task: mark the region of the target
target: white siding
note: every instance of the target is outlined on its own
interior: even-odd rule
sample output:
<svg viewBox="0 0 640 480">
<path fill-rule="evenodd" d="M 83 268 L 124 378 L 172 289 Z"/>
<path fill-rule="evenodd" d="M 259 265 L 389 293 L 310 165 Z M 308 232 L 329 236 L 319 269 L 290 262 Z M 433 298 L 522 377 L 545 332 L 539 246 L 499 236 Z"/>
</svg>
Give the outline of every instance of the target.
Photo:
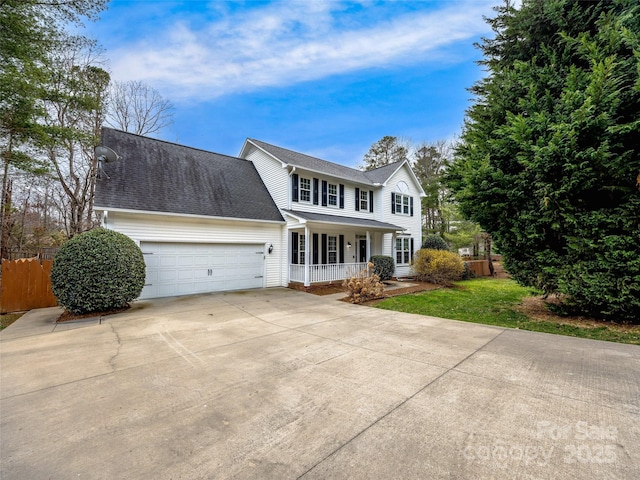
<svg viewBox="0 0 640 480">
<path fill-rule="evenodd" d="M 259 149 L 252 147 L 245 158 L 253 163 L 275 203 L 278 208 L 284 209 L 288 209 L 290 182 L 289 175 L 287 169 L 282 167 L 282 163 L 274 159 Z"/>
<path fill-rule="evenodd" d="M 291 203 L 291 209 L 297 211 L 339 216 L 369 219 L 374 220 L 380 220 L 380 189 L 372 186 L 358 185 L 340 180 L 330 177 L 324 177 L 316 173 L 308 173 L 298 169 L 296 172 L 300 177 L 309 178 L 312 184 L 312 192 L 311 201 L 307 202 L 301 201 Z M 340 184 L 344 185 L 344 208 L 322 205 L 322 181 L 338 185 L 338 191 Z M 355 189 L 374 191 L 374 212 L 366 211 L 356 211 L 355 206 Z M 319 192 L 318 205 L 313 205 L 313 178 L 319 179 Z M 288 184 L 291 189 L 291 181 L 289 180 Z"/>
<path fill-rule="evenodd" d="M 286 256 L 286 238 L 283 233 L 284 225 L 259 222 L 207 219 L 203 219 L 147 214 L 138 214 L 109 211 L 105 227 L 118 231 L 128 236 L 138 243 L 146 241 L 152 242 L 209 243 L 236 244 L 262 244 L 266 246 L 273 245 L 273 254 L 265 254 L 266 268 L 266 276 L 265 287 L 286 286 L 286 275 L 284 275 L 282 256 Z"/>
<path fill-rule="evenodd" d="M 388 180 L 382 191 L 383 212 L 384 216 L 381 220 L 404 228 L 406 234 L 411 236 L 414 240 L 414 250 L 419 250 L 422 240 L 422 224 L 420 188 L 409 171 L 407 166 L 405 165 Z M 404 215 L 391 213 L 391 192 L 398 193 L 397 186 L 400 182 L 406 183 L 409 188 L 408 194 L 413 198 L 414 212 L 413 216 Z M 389 255 L 396 259 L 395 244 L 395 236 L 391 235 L 385 235 L 383 248 L 385 255 Z M 396 276 L 400 277 L 410 275 L 410 266 L 401 265 L 396 268 Z"/>
</svg>

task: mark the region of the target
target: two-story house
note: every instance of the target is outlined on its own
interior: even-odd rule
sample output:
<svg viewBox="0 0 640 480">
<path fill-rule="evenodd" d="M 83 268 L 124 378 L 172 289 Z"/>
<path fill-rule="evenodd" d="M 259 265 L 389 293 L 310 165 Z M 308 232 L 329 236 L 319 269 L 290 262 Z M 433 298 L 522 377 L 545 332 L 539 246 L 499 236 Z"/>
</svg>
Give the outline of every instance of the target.
<svg viewBox="0 0 640 480">
<path fill-rule="evenodd" d="M 414 251 L 421 243 L 421 199 L 424 193 L 408 162 L 399 162 L 371 171 L 361 171 L 252 139 L 247 139 L 239 156 L 251 161 L 255 166 L 271 196 L 287 222 L 283 233 L 288 246 L 287 255 L 282 256 L 282 269 L 289 281 L 309 285 L 313 283 L 341 280 L 365 267 L 372 255 L 391 255 L 396 261 L 396 277 L 409 275 L 409 263 Z"/>
<path fill-rule="evenodd" d="M 95 210 L 102 214 L 102 226 L 125 233 L 141 246 L 147 267 L 147 282 L 140 297 L 145 298 L 260 287 L 288 286 L 292 281 L 307 285 L 341 280 L 363 268 L 372 255 L 389 255 L 396 260 L 396 277 L 409 275 L 411 257 L 421 244 L 421 198 L 424 193 L 407 161 L 365 172 L 251 139 L 246 140 L 238 158 L 218 154 L 111 129 L 103 128 L 101 144 L 112 149 L 122 157 L 118 161 L 101 164 L 96 189 Z"/>
</svg>

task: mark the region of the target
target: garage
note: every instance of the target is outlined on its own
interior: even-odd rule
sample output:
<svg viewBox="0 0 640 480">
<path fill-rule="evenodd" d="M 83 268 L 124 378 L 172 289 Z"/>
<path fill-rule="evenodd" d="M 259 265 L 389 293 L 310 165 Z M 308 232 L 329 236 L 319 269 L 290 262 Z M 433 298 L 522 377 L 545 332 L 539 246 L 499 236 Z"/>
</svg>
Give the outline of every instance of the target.
<svg viewBox="0 0 640 480">
<path fill-rule="evenodd" d="M 264 245 L 258 244 L 239 245 L 235 244 L 201 244 L 154 242 L 140 242 L 146 265 L 146 281 L 140 298 L 152 298 L 203 293 L 208 292 L 260 288 L 264 286 Z"/>
</svg>

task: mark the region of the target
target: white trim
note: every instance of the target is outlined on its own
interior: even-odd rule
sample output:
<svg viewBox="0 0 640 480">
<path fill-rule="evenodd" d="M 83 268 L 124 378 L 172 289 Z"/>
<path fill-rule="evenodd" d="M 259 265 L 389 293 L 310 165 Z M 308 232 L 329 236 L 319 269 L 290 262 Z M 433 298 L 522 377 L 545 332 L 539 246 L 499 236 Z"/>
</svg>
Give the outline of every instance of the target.
<svg viewBox="0 0 640 480">
<path fill-rule="evenodd" d="M 373 226 L 374 225 L 363 225 L 352 223 L 327 221 L 309 220 L 295 214 L 295 213 L 285 211 L 281 211 L 282 215 L 287 215 L 299 221 L 299 226 L 295 226 L 288 225 L 288 229 L 298 228 L 309 223 L 323 224 L 330 225 L 337 225 L 345 227 L 353 228 L 362 230 L 363 229 L 376 230 L 388 232 L 396 232 L 403 233 L 407 230 L 396 230 L 389 228 Z M 351 218 L 349 217 L 343 217 L 346 218 Z"/>
<path fill-rule="evenodd" d="M 247 138 L 238 156 L 238 157 L 242 159 L 247 159 L 242 155 L 246 152 L 245 151 L 247 144 L 250 144 L 270 157 L 274 159 L 280 163 L 283 169 L 284 168 L 285 168 L 289 165 L 265 150 L 261 147 L 252 142 L 249 138 Z"/>
<path fill-rule="evenodd" d="M 186 214 L 167 212 L 161 212 L 142 210 L 126 209 L 97 206 L 93 206 L 95 211 L 105 213 L 112 212 L 132 214 L 164 216 L 201 219 L 231 221 L 237 221 L 259 223 L 285 224 L 285 221 L 250 219 L 234 217 L 228 217 L 212 216 L 192 214 Z"/>
<path fill-rule="evenodd" d="M 426 194 L 423 189 L 418 179 L 410 165 L 406 159 L 400 165 L 393 173 L 388 176 L 386 180 L 382 185 L 386 187 L 390 179 L 406 164 L 411 175 L 415 183 L 418 187 L 419 191 L 419 197 L 422 198 L 426 197 Z"/>
</svg>

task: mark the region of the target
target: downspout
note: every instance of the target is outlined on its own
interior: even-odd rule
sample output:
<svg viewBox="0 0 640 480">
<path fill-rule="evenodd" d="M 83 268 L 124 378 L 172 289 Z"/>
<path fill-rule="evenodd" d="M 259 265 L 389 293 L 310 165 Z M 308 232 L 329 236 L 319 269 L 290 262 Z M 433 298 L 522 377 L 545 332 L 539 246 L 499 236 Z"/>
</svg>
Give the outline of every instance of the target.
<svg viewBox="0 0 640 480">
<path fill-rule="evenodd" d="M 288 190 L 288 204 L 287 208 L 292 211 L 292 190 L 291 185 L 289 185 Z M 296 166 L 293 166 L 288 175 L 290 179 L 296 170 Z"/>
<path fill-rule="evenodd" d="M 291 280 L 291 268 L 290 266 L 292 261 L 290 257 L 291 253 L 291 246 L 289 242 L 290 238 L 290 231 L 287 223 L 284 228 L 285 232 L 285 240 L 284 245 L 286 245 L 287 254 L 283 256 L 283 260 L 285 263 L 285 268 L 287 280 L 287 285 Z M 289 184 L 287 190 L 287 209 L 290 210 L 292 209 L 292 189 L 289 181 Z M 290 179 L 297 167 L 293 166 L 291 170 L 288 174 L 288 176 Z M 287 167 L 285 165 L 283 168 Z"/>
</svg>

